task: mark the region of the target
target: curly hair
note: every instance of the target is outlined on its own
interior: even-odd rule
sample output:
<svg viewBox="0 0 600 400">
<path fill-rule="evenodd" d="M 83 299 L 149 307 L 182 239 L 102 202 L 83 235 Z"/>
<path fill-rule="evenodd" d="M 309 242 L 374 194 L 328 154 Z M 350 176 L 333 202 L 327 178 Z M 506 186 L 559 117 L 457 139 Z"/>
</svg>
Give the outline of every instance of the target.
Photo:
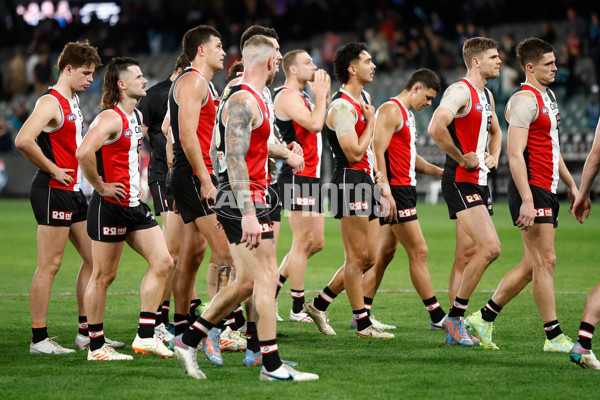
<svg viewBox="0 0 600 400">
<path fill-rule="evenodd" d="M 333 64 L 335 77 L 341 84 L 346 84 L 350 78 L 348 68 L 354 61 L 359 59 L 362 52 L 367 51 L 367 47 L 365 43 L 357 42 L 350 42 L 338 49 L 335 54 Z"/>
</svg>

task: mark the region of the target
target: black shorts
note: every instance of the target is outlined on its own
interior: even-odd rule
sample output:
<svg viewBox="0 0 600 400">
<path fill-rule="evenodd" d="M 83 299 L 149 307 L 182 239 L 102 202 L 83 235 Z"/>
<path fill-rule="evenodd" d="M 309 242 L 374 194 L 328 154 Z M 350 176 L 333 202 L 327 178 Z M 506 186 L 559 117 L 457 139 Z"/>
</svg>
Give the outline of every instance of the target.
<svg viewBox="0 0 600 400">
<path fill-rule="evenodd" d="M 290 174 L 280 174 L 278 181 L 280 199 L 284 209 L 292 211 L 313 211 L 319 213 L 323 213 L 321 194 L 321 188 L 320 179 Z"/>
<path fill-rule="evenodd" d="M 88 223 L 87 228 L 88 234 L 92 240 L 104 242 L 120 242 L 125 240 L 128 233 L 139 230 L 148 229 L 158 225 L 154 217 L 150 208 L 146 203 L 142 202 L 136 207 L 123 206 L 107 201 L 96 193 L 95 191 L 90 201 L 88 212 Z"/>
<path fill-rule="evenodd" d="M 456 214 L 459 212 L 476 206 L 483 205 L 487 208 L 489 215 L 493 215 L 492 201 L 488 186 L 484 186 L 465 182 L 442 182 L 442 193 L 448 207 L 450 219 L 456 219 Z"/>
<path fill-rule="evenodd" d="M 173 211 L 173 197 L 171 192 L 166 186 L 165 182 L 155 181 L 149 183 L 149 189 L 151 193 L 153 201 L 155 215 L 159 216 L 161 213 L 166 212 Z"/>
<path fill-rule="evenodd" d="M 215 204 L 214 211 L 216 212 L 218 221 L 221 223 L 228 239 L 229 243 L 240 243 L 242 238 L 242 227 L 241 225 L 242 215 L 236 203 L 233 193 L 229 188 L 229 183 L 225 185 L 221 183 L 215 197 Z M 261 236 L 262 239 L 274 239 L 273 226 L 273 222 L 270 218 L 270 212 L 271 210 L 269 205 L 255 202 L 257 220 L 261 225 L 263 232 Z"/>
<path fill-rule="evenodd" d="M 270 221 L 275 222 L 281 222 L 282 201 L 279 196 L 279 183 L 274 183 L 276 184 L 269 185 L 267 192 L 266 201 L 270 209 L 269 216 Z"/>
<path fill-rule="evenodd" d="M 214 214 L 214 209 L 205 202 L 201 201 L 201 184 L 197 176 L 193 175 L 183 179 L 171 179 L 169 183 L 178 210 L 185 224 L 192 222 L 197 218 L 209 215 Z M 211 174 L 210 176 L 213 184 L 216 188 L 218 185 L 218 180 L 216 176 Z"/>
<path fill-rule="evenodd" d="M 370 175 L 363 171 L 352 169 L 336 169 L 333 174 L 331 185 L 328 189 L 331 203 L 331 209 L 336 219 L 354 215 L 361 216 L 368 216 L 371 221 L 380 216 L 380 209 L 378 200 L 379 196 L 379 190 L 375 188 L 375 185 Z"/>
<path fill-rule="evenodd" d="M 554 228 L 558 227 L 559 202 L 556 194 L 536 186 L 530 184 L 530 189 L 532 193 L 534 205 L 536 212 L 534 223 L 538 224 L 543 223 L 552 223 Z M 514 182 L 511 180 L 508 185 L 508 198 L 509 208 L 514 226 L 520 214 L 520 208 L 522 204 L 522 200 Z"/>
<path fill-rule="evenodd" d="M 70 226 L 74 223 L 85 221 L 87 217 L 88 204 L 84 195 L 81 191 L 73 191 L 54 188 L 46 186 L 32 185 L 30 193 L 30 201 L 36 220 L 39 225 L 61 226 Z"/>
<path fill-rule="evenodd" d="M 380 225 L 404 223 L 418 219 L 416 207 L 417 197 L 416 188 L 413 186 L 390 186 L 393 198 L 396 204 L 397 212 L 397 216 L 391 223 L 385 220 L 385 218 L 380 218 Z"/>
</svg>

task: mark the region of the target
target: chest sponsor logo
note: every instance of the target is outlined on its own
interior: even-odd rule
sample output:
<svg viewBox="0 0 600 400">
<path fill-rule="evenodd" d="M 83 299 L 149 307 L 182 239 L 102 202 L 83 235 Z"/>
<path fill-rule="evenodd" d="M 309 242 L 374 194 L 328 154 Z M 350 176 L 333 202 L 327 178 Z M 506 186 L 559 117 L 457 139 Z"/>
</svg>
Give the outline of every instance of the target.
<svg viewBox="0 0 600 400">
<path fill-rule="evenodd" d="M 477 103 L 475 106 L 475 109 L 479 112 L 483 112 L 484 108 L 482 104 L 481 103 Z"/>
<path fill-rule="evenodd" d="M 550 208 L 539 208 L 535 209 L 536 213 L 536 217 L 552 217 L 553 215 L 553 210 Z"/>
<path fill-rule="evenodd" d="M 51 214 L 52 214 L 52 219 L 55 220 L 67 221 L 71 221 L 72 219 L 73 212 L 61 211 L 57 211 L 53 210 Z"/>
<path fill-rule="evenodd" d="M 548 107 L 544 106 L 541 111 L 543 113 L 541 114 L 547 115 L 549 114 L 549 110 Z"/>
<path fill-rule="evenodd" d="M 480 195 L 478 194 L 474 194 L 472 195 L 466 195 L 465 197 L 465 201 L 466 199 L 467 203 L 472 203 L 482 201 L 482 199 Z"/>
<path fill-rule="evenodd" d="M 126 131 L 125 129 L 124 136 L 127 138 L 131 138 L 133 135 L 133 133 L 131 129 L 127 129 Z"/>
<path fill-rule="evenodd" d="M 119 236 L 124 235 L 128 232 L 126 227 L 117 227 L 103 226 L 102 228 L 102 232 L 104 236 Z"/>
<path fill-rule="evenodd" d="M 70 113 L 67 117 L 67 121 L 72 122 L 74 122 L 77 118 L 76 114 L 72 113 Z"/>
<path fill-rule="evenodd" d="M 417 214 L 416 208 L 414 207 L 411 208 L 402 210 L 398 210 L 398 217 L 401 218 L 407 218 L 413 216 Z"/>
</svg>

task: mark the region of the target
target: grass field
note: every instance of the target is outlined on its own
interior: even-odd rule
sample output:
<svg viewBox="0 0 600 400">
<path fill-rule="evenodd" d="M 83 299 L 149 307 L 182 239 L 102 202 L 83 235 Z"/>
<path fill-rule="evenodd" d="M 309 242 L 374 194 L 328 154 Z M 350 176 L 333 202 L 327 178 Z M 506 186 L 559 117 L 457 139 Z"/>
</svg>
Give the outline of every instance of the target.
<svg viewBox="0 0 600 400">
<path fill-rule="evenodd" d="M 36 263 L 36 225 L 28 201 L 0 201 L 0 399 L 72 399 L 76 398 L 113 399 L 247 398 L 252 399 L 378 399 L 397 398 L 536 399 L 599 398 L 600 372 L 579 369 L 562 354 L 547 354 L 542 351 L 544 336 L 542 324 L 529 287 L 503 310 L 496 323 L 495 341 L 501 351 L 443 346 L 444 334 L 428 330 L 428 316 L 410 281 L 405 254 L 401 249 L 389 268 L 373 307 L 373 314 L 381 321 L 397 325 L 396 339 L 388 341 L 359 340 L 349 328 L 351 312 L 346 296 L 341 294 L 329 309 L 333 327 L 339 334 L 335 337 L 321 336 L 314 326 L 288 322 L 278 323 L 278 341 L 282 357 L 299 362 L 299 369 L 320 374 L 320 381 L 304 383 L 258 383 L 259 370 L 241 367 L 243 354 L 224 354 L 225 366 L 217 369 L 202 359 L 200 365 L 209 380 L 197 381 L 187 378 L 178 361 L 135 355 L 133 362 L 110 363 L 88 362 L 83 352 L 65 356 L 30 355 L 28 349 L 31 333 L 27 293 Z M 598 208 L 583 226 L 576 223 L 562 205 L 559 226 L 556 232 L 557 265 L 555 279 L 558 316 L 564 332 L 575 339 L 587 293 L 599 279 L 600 234 Z M 105 323 L 107 336 L 130 344 L 136 333 L 139 304 L 138 290 L 146 267 L 141 257 L 126 247 L 117 276 L 109 291 Z M 454 248 L 454 225 L 448 220 L 445 204 L 435 206 L 419 205 L 419 217 L 430 251 L 429 268 L 440 303 L 448 310 L 447 285 Z M 48 318 L 50 336 L 59 336 L 58 342 L 71 348 L 77 331 L 77 311 L 74 284 L 79 262 L 73 247 L 69 244 L 60 273 L 55 280 Z M 470 301 L 470 311 L 478 309 L 488 300 L 502 276 L 520 260 L 522 250 L 518 230 L 511 226 L 507 205 L 499 202 L 495 207 L 494 221 L 502 244 L 502 255 L 490 267 Z M 343 251 L 337 221 L 326 219 L 326 248 L 309 261 L 306 284 L 309 297 L 323 288 L 343 261 Z M 279 261 L 288 250 L 291 239 L 288 226 L 284 221 L 278 251 Z M 280 313 L 285 318 L 292 304 L 287 284 L 280 298 Z M 204 290 L 205 263 L 198 282 L 199 290 Z M 600 353 L 600 341 L 597 337 L 596 347 Z M 134 354 L 129 347 L 124 353 Z"/>
</svg>

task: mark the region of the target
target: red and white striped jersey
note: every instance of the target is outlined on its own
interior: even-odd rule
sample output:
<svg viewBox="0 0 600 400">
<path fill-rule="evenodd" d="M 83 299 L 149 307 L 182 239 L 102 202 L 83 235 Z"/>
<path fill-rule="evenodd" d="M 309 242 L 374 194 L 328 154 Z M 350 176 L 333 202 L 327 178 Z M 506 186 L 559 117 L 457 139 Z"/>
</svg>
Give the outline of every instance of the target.
<svg viewBox="0 0 600 400">
<path fill-rule="evenodd" d="M 96 155 L 98 172 L 105 182 L 110 183 L 120 182 L 125 186 L 126 196 L 119 204 L 113 198 L 104 197 L 105 200 L 122 206 L 134 207 L 140 204 L 139 196 L 140 172 L 139 156 L 143 135 L 141 121 L 138 110 L 134 108 L 134 113 L 131 115 L 126 114 L 118 105 L 102 111 L 105 112 L 114 112 L 118 114 L 122 121 L 122 127 L 117 137 L 104 143 L 102 147 L 97 151 Z"/>
<path fill-rule="evenodd" d="M 292 119 L 282 119 L 276 115 L 275 123 L 278 128 L 282 138 L 285 143 L 298 142 L 301 146 L 303 150 L 305 166 L 304 170 L 296 175 L 314 178 L 320 178 L 322 147 L 321 132 L 314 133 L 303 127 Z M 303 101 L 307 109 L 311 111 L 314 109 L 314 105 L 307 92 L 292 91 L 299 96 Z M 284 86 L 275 89 L 275 98 L 285 90 L 292 90 Z M 288 174 L 292 174 L 292 168 L 286 164 L 282 168 L 282 172 Z"/>
<path fill-rule="evenodd" d="M 553 193 L 556 193 L 559 177 L 559 164 L 560 156 L 559 135 L 560 115 L 556 99 L 552 91 L 549 89 L 544 93 L 540 92 L 536 87 L 528 84 L 522 84 L 520 90 L 514 94 L 528 92 L 534 95 L 537 106 L 537 112 L 534 118 L 530 123 L 526 147 L 524 154 L 527 167 L 529 184 L 540 187 Z"/>
<path fill-rule="evenodd" d="M 72 100 L 66 97 L 55 88 L 51 87 L 43 96 L 50 96 L 56 98 L 59 104 L 62 117 L 60 125 L 54 129 L 48 132 L 44 131 L 36 138 L 36 142 L 40 147 L 44 155 L 59 167 L 74 170 L 69 175 L 73 178 L 73 182 L 66 186 L 55 180 L 46 172 L 38 169 L 31 184 L 73 191 L 80 191 L 81 173 L 76 156 L 76 151 L 82 141 L 83 121 L 83 117 L 78 102 L 78 97 L 75 95 Z"/>
<path fill-rule="evenodd" d="M 179 81 L 185 74 L 195 72 L 204 80 L 208 89 L 208 94 L 202 106 L 196 130 L 197 137 L 202 153 L 203 160 L 209 173 L 214 175 L 212 163 L 210 156 L 210 148 L 214 127 L 217 109 L 214 100 L 217 94 L 198 70 L 192 67 L 188 67 L 177 78 L 172 85 L 169 94 L 169 101 L 170 119 L 174 142 L 173 143 L 173 150 L 174 158 L 173 173 L 178 176 L 182 175 L 195 174 L 186 156 L 180 141 L 179 103 L 174 94 L 175 88 Z"/>
<path fill-rule="evenodd" d="M 486 87 L 483 91 L 479 91 L 468 79 L 464 78 L 456 84 L 464 84 L 469 88 L 470 94 L 469 104 L 466 112 L 460 115 L 456 115 L 454 119 L 448 128 L 453 139 L 454 143 L 463 154 L 474 152 L 477 154 L 479 161 L 479 166 L 471 170 L 467 170 L 458 164 L 452 157 L 448 156 L 446 158 L 443 181 L 458 182 L 466 182 L 486 186 L 489 170 L 485 164 L 485 153 L 487 149 L 487 142 L 492 120 L 492 94 Z"/>
<path fill-rule="evenodd" d="M 253 201 L 266 204 L 267 186 L 269 183 L 269 170 L 268 143 L 272 128 L 270 119 L 271 113 L 265 99 L 263 94 L 258 93 L 252 86 L 243 82 L 232 86 L 225 91 L 222 97 L 217 118 L 219 133 L 215 137 L 216 142 L 217 158 L 219 162 L 217 168 L 219 175 L 219 181 L 222 183 L 229 181 L 226 162 L 227 153 L 225 133 L 225 126 L 221 119 L 222 111 L 225 105 L 232 95 L 240 91 L 245 91 L 251 94 L 254 98 L 261 111 L 262 117 L 260 123 L 252 127 L 248 151 L 245 157 L 249 177 L 251 194 Z"/>
<path fill-rule="evenodd" d="M 390 185 L 399 186 L 416 186 L 415 168 L 416 152 L 416 141 L 417 135 L 415 122 L 413 113 L 404 106 L 401 101 L 396 98 L 392 98 L 386 103 L 393 103 L 399 108 L 402 115 L 402 125 L 394 132 L 389 144 L 388 148 L 385 153 L 388 179 Z"/>
<path fill-rule="evenodd" d="M 339 143 L 335 130 L 326 123 L 325 127 L 334 159 L 334 169 L 340 169 L 347 168 L 360 170 L 372 175 L 372 153 L 370 145 L 368 147 L 360 161 L 356 163 L 350 163 L 343 151 Z M 344 101 L 349 103 L 355 109 L 355 131 L 358 137 L 361 136 L 366 126 L 366 121 L 362 112 L 361 104 L 342 88 L 337 92 L 333 94 L 329 109 L 337 102 Z M 361 94 L 363 101 L 368 105 L 368 101 L 364 90 Z"/>
</svg>

